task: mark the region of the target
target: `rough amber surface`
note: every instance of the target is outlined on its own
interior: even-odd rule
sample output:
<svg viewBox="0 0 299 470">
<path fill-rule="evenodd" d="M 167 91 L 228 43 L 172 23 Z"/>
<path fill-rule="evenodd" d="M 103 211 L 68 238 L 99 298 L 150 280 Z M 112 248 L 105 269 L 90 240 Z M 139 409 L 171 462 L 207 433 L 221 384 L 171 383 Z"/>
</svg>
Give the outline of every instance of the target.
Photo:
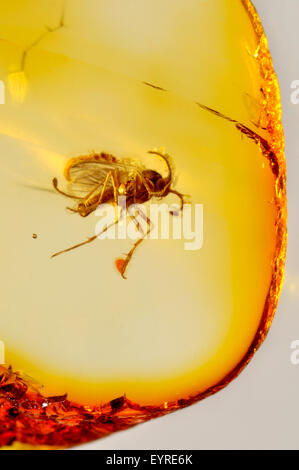
<svg viewBox="0 0 299 470">
<path fill-rule="evenodd" d="M 179 1 L 112 1 L 36 2 L 2 2 L 0 57 L 0 72 L 6 87 L 6 104 L 0 108 L 2 245 L 0 339 L 5 343 L 6 363 L 0 370 L 0 444 L 6 446 L 16 441 L 32 445 L 64 447 L 91 440 L 194 403 L 224 387 L 244 368 L 266 336 L 276 308 L 282 282 L 286 243 L 286 211 L 284 147 L 279 89 L 262 25 L 252 4 L 247 0 Z M 147 151 L 163 147 L 170 154 L 177 179 L 174 189 L 189 195 L 192 204 L 204 204 L 204 244 L 199 252 L 184 252 L 181 240 L 146 241 L 136 254 L 125 282 L 113 267 L 113 261 L 131 246 L 119 240 L 102 241 L 51 261 L 50 254 L 93 234 L 96 218 L 86 220 L 65 211 L 65 201 L 54 193 L 51 183 L 53 176 L 63 179 L 63 169 L 69 158 L 103 150 L 120 158 L 131 157 L 152 166 Z"/>
</svg>

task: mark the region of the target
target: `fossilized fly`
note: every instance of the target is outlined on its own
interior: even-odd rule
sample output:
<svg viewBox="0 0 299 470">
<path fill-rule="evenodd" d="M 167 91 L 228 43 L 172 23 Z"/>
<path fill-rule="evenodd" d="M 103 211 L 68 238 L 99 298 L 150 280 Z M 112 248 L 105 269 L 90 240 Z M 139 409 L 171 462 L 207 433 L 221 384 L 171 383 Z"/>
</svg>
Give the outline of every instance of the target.
<svg viewBox="0 0 299 470">
<path fill-rule="evenodd" d="M 164 163 L 168 174 L 163 177 L 160 173 L 154 170 L 145 168 L 141 164 L 130 159 L 118 159 L 114 156 L 105 152 L 72 158 L 67 162 L 64 172 L 64 177 L 69 183 L 70 188 L 69 192 L 62 191 L 58 186 L 57 178 L 53 178 L 53 185 L 56 191 L 63 195 L 76 201 L 75 206 L 67 208 L 85 218 L 92 213 L 102 204 L 111 204 L 118 206 L 118 196 L 125 196 L 126 206 L 125 211 L 131 204 L 142 204 L 154 198 L 163 198 L 172 192 L 180 199 L 180 211 L 184 207 L 184 195 L 172 188 L 173 176 L 169 155 L 154 150 L 148 152 L 161 159 Z M 124 258 L 118 258 L 115 262 L 116 267 L 125 280 L 128 265 L 136 249 L 151 231 L 151 220 L 144 214 L 139 214 L 144 218 L 147 225 L 147 230 L 145 234 L 137 224 L 141 236 L 133 245 L 131 249 Z M 82 242 L 56 253 L 52 257 L 65 253 L 92 242 L 100 235 L 97 234 Z M 104 232 L 119 222 L 120 218 L 116 217 L 114 222 L 106 227 Z"/>
</svg>

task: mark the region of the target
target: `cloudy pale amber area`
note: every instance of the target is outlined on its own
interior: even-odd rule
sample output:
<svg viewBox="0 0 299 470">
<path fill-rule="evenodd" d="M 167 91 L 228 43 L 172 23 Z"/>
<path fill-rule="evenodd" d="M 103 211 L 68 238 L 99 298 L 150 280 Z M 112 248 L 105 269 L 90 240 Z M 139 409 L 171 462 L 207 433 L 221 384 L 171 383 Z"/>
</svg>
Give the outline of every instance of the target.
<svg viewBox="0 0 299 470">
<path fill-rule="evenodd" d="M 269 142 L 273 141 L 269 123 L 279 124 L 279 103 L 271 104 L 261 91 L 268 86 L 260 66 L 257 31 L 241 0 L 73 0 L 65 5 L 65 27 L 45 34 L 45 25 L 55 29 L 59 24 L 64 2 L 39 0 L 1 2 L 0 78 L 6 84 L 6 104 L 0 106 L 1 203 L 0 338 L 6 345 L 6 362 L 18 370 L 23 370 L 45 386 L 45 394 L 67 394 L 71 400 L 86 403 L 102 403 L 124 394 L 140 404 L 157 404 L 196 395 L 217 384 L 241 362 L 258 333 L 273 280 L 275 264 L 279 257 L 277 224 L 284 201 L 277 198 L 277 177 L 261 146 L 238 130 L 235 124 L 200 107 L 200 103 L 236 120 Z M 69 201 L 51 191 L 51 177 L 63 180 L 63 167 L 69 157 L 104 150 L 119 157 L 133 157 L 150 167 L 157 164 L 146 155 L 148 150 L 161 147 L 171 155 L 176 176 L 175 189 L 189 195 L 192 204 L 204 204 L 204 244 L 199 251 L 184 251 L 184 240 L 148 240 L 141 246 L 128 270 L 128 280 L 124 281 L 114 268 L 114 260 L 130 249 L 131 241 L 111 240 L 99 241 L 56 259 L 50 259 L 51 254 L 93 235 L 97 217 L 81 218 L 64 210 Z M 22 63 L 22 55 L 27 46 L 35 43 Z"/>
</svg>

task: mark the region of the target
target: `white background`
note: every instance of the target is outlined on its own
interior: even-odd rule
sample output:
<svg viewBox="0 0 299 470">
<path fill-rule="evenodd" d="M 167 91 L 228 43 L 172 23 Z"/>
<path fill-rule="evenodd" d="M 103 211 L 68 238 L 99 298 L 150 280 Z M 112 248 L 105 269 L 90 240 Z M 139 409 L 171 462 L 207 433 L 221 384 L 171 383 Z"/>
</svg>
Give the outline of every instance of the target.
<svg viewBox="0 0 299 470">
<path fill-rule="evenodd" d="M 287 274 L 278 310 L 269 335 L 265 342 L 245 371 L 223 391 L 195 405 L 162 418 L 149 422 L 81 447 L 87 449 L 105 449 L 109 450 L 134 449 L 299 449 L 299 366 L 290 364 L 291 342 L 299 338 L 299 225 L 297 203 L 299 192 L 299 150 L 297 144 L 299 129 L 299 105 L 292 104 L 290 98 L 292 92 L 291 83 L 295 80 L 299 80 L 299 24 L 299 0 L 253 0 L 259 12 L 269 40 L 269 45 L 281 87 L 284 123 L 286 139 L 286 155 L 288 168 L 289 234 Z"/>
</svg>

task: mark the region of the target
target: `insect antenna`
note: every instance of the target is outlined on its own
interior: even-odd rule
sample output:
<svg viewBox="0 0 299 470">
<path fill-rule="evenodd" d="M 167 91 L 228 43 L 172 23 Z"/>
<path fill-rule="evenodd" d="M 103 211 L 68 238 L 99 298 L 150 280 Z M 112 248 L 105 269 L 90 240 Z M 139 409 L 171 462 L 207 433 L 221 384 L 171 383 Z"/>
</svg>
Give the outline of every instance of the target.
<svg viewBox="0 0 299 470">
<path fill-rule="evenodd" d="M 153 150 L 152 151 L 148 151 L 149 154 L 155 155 L 160 157 L 166 164 L 168 172 L 168 177 L 167 175 L 166 181 L 170 183 L 172 180 L 172 169 L 170 163 L 170 159 L 169 155 Z"/>
<path fill-rule="evenodd" d="M 64 196 L 74 199 L 80 200 L 84 199 L 84 198 L 72 195 L 64 192 L 58 188 L 58 182 L 57 178 L 53 178 L 52 182 L 53 186 L 56 191 Z"/>
<path fill-rule="evenodd" d="M 184 203 L 184 198 L 183 194 L 179 193 L 178 191 L 174 190 L 170 189 L 172 190 L 169 190 L 169 193 L 175 194 L 180 200 L 180 211 L 183 211 L 183 207 L 185 202 Z M 170 211 L 171 215 L 174 215 L 174 212 Z"/>
</svg>

